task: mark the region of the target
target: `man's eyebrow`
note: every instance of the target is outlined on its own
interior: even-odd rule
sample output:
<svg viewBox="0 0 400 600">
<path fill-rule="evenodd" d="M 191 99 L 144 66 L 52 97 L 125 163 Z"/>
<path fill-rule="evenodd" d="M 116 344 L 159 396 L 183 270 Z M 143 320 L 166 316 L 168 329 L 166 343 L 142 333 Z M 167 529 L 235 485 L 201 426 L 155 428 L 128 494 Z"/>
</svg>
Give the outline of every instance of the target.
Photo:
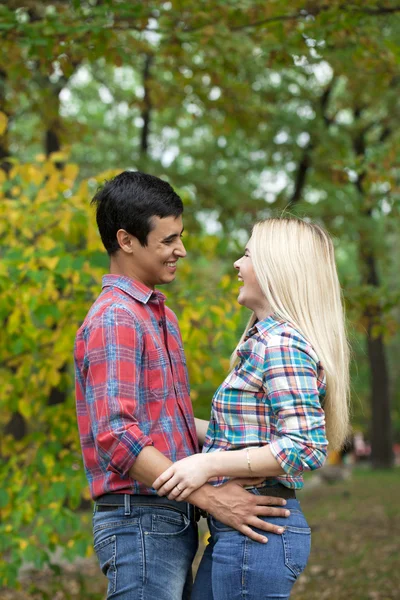
<svg viewBox="0 0 400 600">
<path fill-rule="evenodd" d="M 245 248 L 245 252 L 251 253 L 250 252 L 250 251 L 248 247 Z"/>
<path fill-rule="evenodd" d="M 180 234 L 176 233 L 170 235 L 162 239 L 163 242 L 167 241 L 171 241 L 182 234 L 184 230 L 184 228 L 183 227 Z"/>
</svg>

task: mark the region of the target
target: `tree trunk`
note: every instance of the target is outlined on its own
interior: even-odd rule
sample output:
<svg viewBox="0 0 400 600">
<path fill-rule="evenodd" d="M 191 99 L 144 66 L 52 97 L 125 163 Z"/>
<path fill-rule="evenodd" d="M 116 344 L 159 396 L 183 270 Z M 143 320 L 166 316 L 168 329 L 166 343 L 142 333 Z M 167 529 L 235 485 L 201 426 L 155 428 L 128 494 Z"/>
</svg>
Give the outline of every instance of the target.
<svg viewBox="0 0 400 600">
<path fill-rule="evenodd" d="M 150 71 L 152 60 L 152 56 L 146 55 L 144 68 L 143 73 L 144 101 L 144 106 L 142 112 L 143 125 L 141 133 L 140 151 L 142 156 L 147 157 L 149 143 L 148 142 L 150 130 L 151 107 L 150 88 L 149 90 Z"/>
<path fill-rule="evenodd" d="M 390 403 L 389 377 L 383 337 L 379 326 L 382 321 L 382 315 L 379 303 L 370 300 L 364 311 L 364 316 L 367 323 L 367 350 L 370 368 L 371 400 L 371 459 L 373 468 L 389 468 L 393 466 L 393 450 Z M 374 225 L 371 204 L 365 189 L 364 182 L 366 175 L 365 171 L 359 174 L 355 184 L 361 200 L 361 213 L 363 217 L 363 223 L 360 230 L 359 254 L 361 275 L 363 284 L 374 288 L 379 289 L 380 283 L 374 248 Z M 353 147 L 355 155 L 360 162 L 364 159 L 366 152 L 366 136 L 369 126 L 365 126 L 364 129 L 360 129 L 353 140 Z M 354 113 L 355 124 L 360 120 L 362 108 L 355 108 Z M 374 326 L 378 326 L 378 332 L 374 333 Z"/>
<path fill-rule="evenodd" d="M 381 320 L 380 307 L 375 304 L 371 304 L 364 310 L 364 317 L 367 323 L 367 337 L 366 341 L 370 370 L 371 394 L 371 460 L 373 468 L 389 468 L 393 466 L 394 460 L 392 442 L 391 409 L 388 368 L 383 337 L 378 327 L 378 333 L 374 333 L 374 325 L 379 325 Z M 360 258 L 362 269 L 363 284 L 378 288 L 380 283 L 372 244 L 368 234 L 364 231 L 360 236 Z M 370 210 L 364 212 L 366 218 L 372 218 L 372 214 Z"/>
<path fill-rule="evenodd" d="M 392 443 L 392 432 L 390 408 L 390 399 L 387 364 L 385 354 L 384 342 L 381 335 L 374 338 L 371 334 L 371 326 L 368 326 L 367 343 L 371 374 L 371 398 L 372 412 L 371 445 L 372 451 L 371 456 L 371 460 L 373 468 L 389 468 L 393 466 L 394 462 Z"/>
<path fill-rule="evenodd" d="M 8 173 L 11 168 L 11 163 L 7 159 L 10 155 L 9 151 L 8 132 L 8 127 L 4 134 L 0 138 L 0 169 L 1 169 Z M 2 69 L 0 69 L 0 112 L 2 112 L 9 118 L 10 116 L 7 110 L 6 103 L 6 83 L 7 77 L 6 72 Z"/>
</svg>

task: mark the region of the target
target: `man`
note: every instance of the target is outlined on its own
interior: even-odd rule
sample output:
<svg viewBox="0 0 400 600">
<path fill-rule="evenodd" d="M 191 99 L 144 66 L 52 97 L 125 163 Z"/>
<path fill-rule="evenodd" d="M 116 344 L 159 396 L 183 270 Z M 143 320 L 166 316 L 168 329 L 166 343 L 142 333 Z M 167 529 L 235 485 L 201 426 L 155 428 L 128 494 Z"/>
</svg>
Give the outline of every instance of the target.
<svg viewBox="0 0 400 600">
<path fill-rule="evenodd" d="M 187 372 L 181 337 L 176 316 L 165 304 L 165 296 L 154 288 L 174 280 L 179 260 L 187 255 L 182 240 L 182 201 L 169 184 L 155 177 L 138 172 L 123 172 L 98 191 L 92 202 L 97 208 L 97 223 L 103 243 L 110 257 L 110 274 L 103 277 L 103 290 L 91 308 L 76 336 L 75 353 L 77 416 L 85 468 L 95 506 L 93 520 L 95 550 L 103 572 L 108 578 L 108 597 L 123 600 L 178 600 L 190 597 L 191 579 L 191 564 L 197 549 L 198 537 L 197 531 L 198 507 L 257 541 L 262 541 L 264 537 L 249 526 L 280 534 L 278 528 L 259 519 L 258 515 L 285 516 L 287 511 L 275 507 L 286 501 L 249 494 L 239 482 L 230 482 L 218 488 L 207 484 L 191 495 L 188 504 L 157 496 L 151 485 L 173 462 L 198 451 L 197 435 L 190 398 Z"/>
</svg>

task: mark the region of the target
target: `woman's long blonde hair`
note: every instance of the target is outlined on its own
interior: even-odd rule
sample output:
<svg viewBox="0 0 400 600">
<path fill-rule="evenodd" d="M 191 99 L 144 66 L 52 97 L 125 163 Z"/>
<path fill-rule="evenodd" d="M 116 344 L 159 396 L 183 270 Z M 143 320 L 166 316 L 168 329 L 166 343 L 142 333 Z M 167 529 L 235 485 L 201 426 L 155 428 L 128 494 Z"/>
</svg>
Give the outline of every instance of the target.
<svg viewBox="0 0 400 600">
<path fill-rule="evenodd" d="M 323 404 L 326 420 L 326 430 L 331 449 L 338 449 L 342 446 L 349 432 L 349 347 L 345 330 L 344 313 L 341 291 L 336 268 L 333 243 L 329 235 L 318 225 L 295 218 L 269 218 L 256 224 L 253 229 L 251 240 L 251 259 L 258 282 L 273 312 L 278 316 L 290 323 L 301 332 L 314 349 L 323 367 L 326 377 L 326 396 Z M 238 345 L 242 343 L 248 331 L 255 323 L 256 317 L 253 312 Z M 237 358 L 236 349 L 232 356 L 232 364 L 236 363 Z"/>
</svg>

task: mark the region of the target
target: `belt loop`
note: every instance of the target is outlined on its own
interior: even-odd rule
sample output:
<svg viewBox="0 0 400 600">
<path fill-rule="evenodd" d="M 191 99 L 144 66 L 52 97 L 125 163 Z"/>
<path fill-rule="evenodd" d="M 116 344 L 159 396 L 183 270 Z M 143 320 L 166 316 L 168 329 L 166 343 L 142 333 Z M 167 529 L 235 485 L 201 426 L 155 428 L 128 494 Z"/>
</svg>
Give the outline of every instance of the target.
<svg viewBox="0 0 400 600">
<path fill-rule="evenodd" d="M 128 494 L 124 494 L 124 506 L 125 510 L 124 514 L 125 516 L 129 516 L 131 514 L 131 510 L 130 495 Z"/>
</svg>

